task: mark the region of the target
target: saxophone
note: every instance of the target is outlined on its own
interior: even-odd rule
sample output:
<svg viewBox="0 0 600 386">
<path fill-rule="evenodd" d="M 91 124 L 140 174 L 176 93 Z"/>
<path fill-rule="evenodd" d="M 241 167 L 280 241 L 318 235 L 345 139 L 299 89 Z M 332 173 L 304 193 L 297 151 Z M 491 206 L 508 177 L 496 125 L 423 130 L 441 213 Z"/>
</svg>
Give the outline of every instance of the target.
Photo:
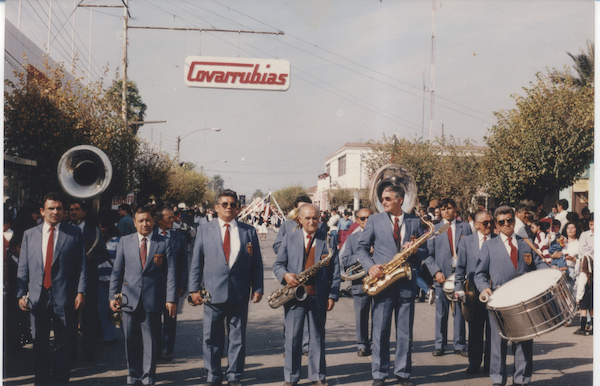
<svg viewBox="0 0 600 386">
<path fill-rule="evenodd" d="M 267 298 L 268 303 L 271 308 L 277 308 L 295 298 L 299 301 L 305 300 L 307 296 L 306 287 L 305 283 L 319 271 L 321 267 L 329 265 L 329 263 L 333 255 L 333 250 L 330 250 L 328 255 L 320 260 L 311 267 L 303 271 L 296 276 L 300 284 L 296 287 L 292 287 L 288 284 L 282 288 L 270 294 Z"/>
<path fill-rule="evenodd" d="M 368 276 L 363 280 L 363 291 L 372 297 L 378 294 L 390 285 L 398 280 L 403 278 L 412 279 L 412 272 L 409 259 L 412 255 L 416 253 L 418 248 L 427 241 L 430 237 L 434 237 L 448 230 L 449 224 L 443 225 L 434 235 L 434 224 L 426 220 L 421 217 L 421 221 L 429 227 L 429 231 L 414 241 L 411 246 L 403 250 L 394 256 L 391 261 L 382 265 L 381 269 L 383 273 L 383 277 L 375 278 Z"/>
</svg>

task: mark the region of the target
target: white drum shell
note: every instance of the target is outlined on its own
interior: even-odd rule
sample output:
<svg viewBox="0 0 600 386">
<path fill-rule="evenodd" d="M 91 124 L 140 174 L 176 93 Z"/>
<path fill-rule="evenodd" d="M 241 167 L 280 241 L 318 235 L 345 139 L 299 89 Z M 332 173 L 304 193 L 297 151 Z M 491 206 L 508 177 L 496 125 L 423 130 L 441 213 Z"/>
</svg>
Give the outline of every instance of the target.
<svg viewBox="0 0 600 386">
<path fill-rule="evenodd" d="M 487 306 L 490 314 L 497 326 L 501 336 L 506 339 L 514 342 L 529 340 L 557 329 L 573 317 L 577 309 L 576 302 L 566 276 L 561 274 L 556 283 L 532 298 L 510 306 L 494 307 L 493 299 L 503 295 L 502 288 L 498 288 L 491 296 Z M 520 279 L 523 283 L 535 283 L 535 275 L 543 275 L 545 270 L 550 274 L 557 271 L 547 269 L 531 272 L 512 280 Z"/>
</svg>

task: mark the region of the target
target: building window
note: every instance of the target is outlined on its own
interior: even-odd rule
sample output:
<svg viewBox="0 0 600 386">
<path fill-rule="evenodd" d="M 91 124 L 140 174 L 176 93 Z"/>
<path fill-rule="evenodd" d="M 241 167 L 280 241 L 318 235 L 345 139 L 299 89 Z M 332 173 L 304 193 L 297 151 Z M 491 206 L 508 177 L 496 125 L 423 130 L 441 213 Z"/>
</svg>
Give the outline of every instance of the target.
<svg viewBox="0 0 600 386">
<path fill-rule="evenodd" d="M 346 173 L 346 156 L 344 155 L 338 159 L 338 168 L 339 172 L 338 175 L 341 176 L 345 175 Z"/>
<path fill-rule="evenodd" d="M 327 164 L 326 166 L 325 173 L 329 175 L 330 175 L 330 164 Z"/>
</svg>

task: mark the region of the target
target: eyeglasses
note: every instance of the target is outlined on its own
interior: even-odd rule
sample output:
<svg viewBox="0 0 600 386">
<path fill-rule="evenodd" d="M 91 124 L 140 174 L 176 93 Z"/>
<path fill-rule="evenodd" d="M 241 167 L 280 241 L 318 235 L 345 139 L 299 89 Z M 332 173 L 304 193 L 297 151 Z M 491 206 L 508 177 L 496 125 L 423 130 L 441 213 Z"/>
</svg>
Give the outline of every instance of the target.
<svg viewBox="0 0 600 386">
<path fill-rule="evenodd" d="M 485 227 L 487 227 L 493 222 L 489 221 L 477 221 L 480 223 Z"/>
<path fill-rule="evenodd" d="M 515 222 L 514 218 L 510 218 L 506 220 L 501 220 L 497 221 L 498 225 L 500 226 L 504 226 L 505 222 L 509 225 L 514 223 Z"/>
<path fill-rule="evenodd" d="M 367 217 L 359 217 L 359 220 L 362 221 L 366 221 L 367 220 L 369 216 L 365 216 Z"/>
<path fill-rule="evenodd" d="M 221 206 L 226 209 L 228 206 L 232 208 L 236 208 L 237 207 L 237 203 L 233 202 L 225 202 L 221 203 Z"/>
<path fill-rule="evenodd" d="M 382 201 L 391 201 L 395 199 L 391 197 L 382 197 Z"/>
</svg>

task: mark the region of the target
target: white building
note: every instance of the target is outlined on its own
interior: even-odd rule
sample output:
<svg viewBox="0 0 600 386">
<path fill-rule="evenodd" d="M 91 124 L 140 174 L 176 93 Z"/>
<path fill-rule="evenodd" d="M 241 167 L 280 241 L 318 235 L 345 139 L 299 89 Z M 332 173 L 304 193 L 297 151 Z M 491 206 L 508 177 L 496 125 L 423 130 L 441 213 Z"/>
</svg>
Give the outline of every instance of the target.
<svg viewBox="0 0 600 386">
<path fill-rule="evenodd" d="M 359 210 L 360 204 L 361 190 L 366 189 L 368 185 L 368 178 L 365 163 L 366 156 L 371 152 L 371 147 L 364 143 L 347 143 L 329 155 L 324 159 L 325 169 L 325 173 L 319 175 L 316 192 L 313 195 L 313 202 L 322 210 L 326 210 L 333 209 L 328 199 L 328 193 L 330 190 L 343 189 L 351 189 L 354 193 L 354 197 L 352 207 L 353 210 Z"/>
</svg>

